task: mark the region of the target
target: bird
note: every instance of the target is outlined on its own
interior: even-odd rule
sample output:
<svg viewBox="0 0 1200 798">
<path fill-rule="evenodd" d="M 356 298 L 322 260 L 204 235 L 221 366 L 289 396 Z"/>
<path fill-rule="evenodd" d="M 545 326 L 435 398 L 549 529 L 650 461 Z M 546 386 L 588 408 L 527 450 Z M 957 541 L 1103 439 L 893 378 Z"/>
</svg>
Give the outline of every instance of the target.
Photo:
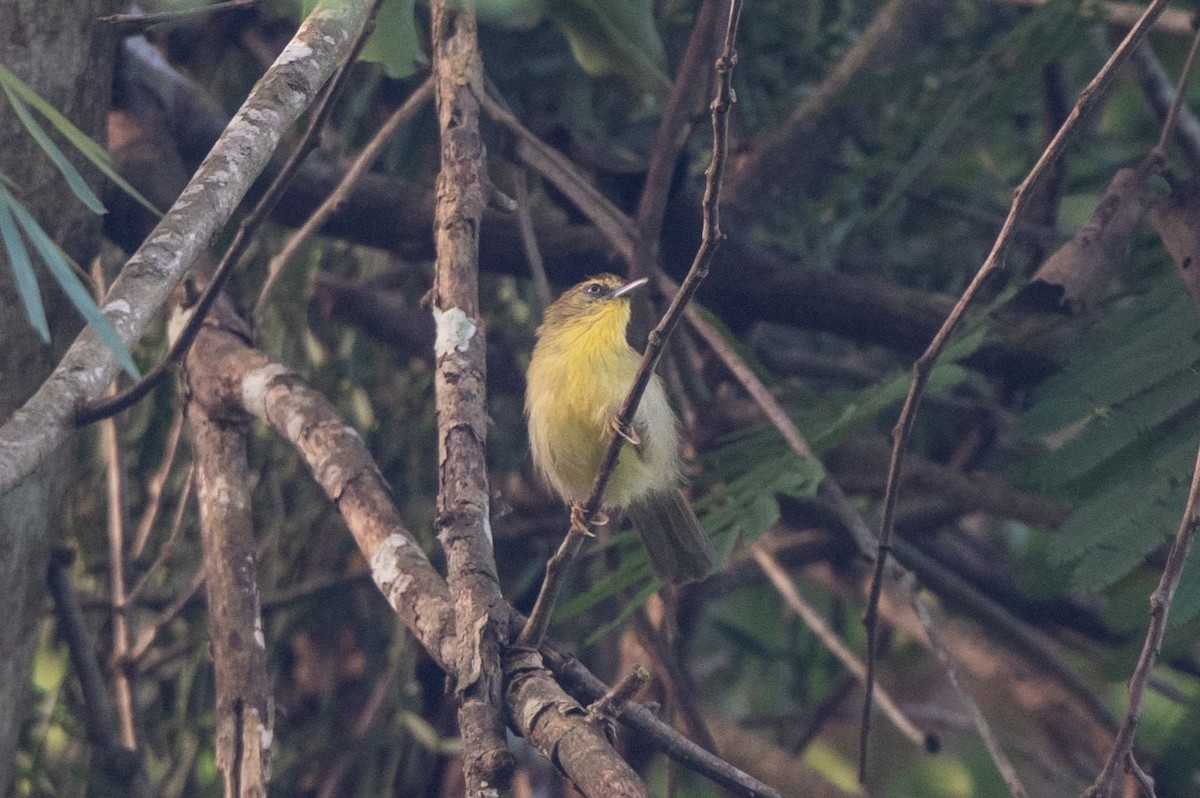
<svg viewBox="0 0 1200 798">
<path fill-rule="evenodd" d="M 621 434 L 632 444 L 623 447 L 607 487 L 603 506 L 626 513 L 647 551 L 654 574 L 675 584 L 703 579 L 713 568 L 712 546 L 682 492 L 679 426 L 660 377 L 652 375 L 630 426 L 620 430 L 617 417 L 643 358 L 630 341 L 633 293 L 647 284 L 647 277 L 627 282 L 613 274 L 600 274 L 573 286 L 546 308 L 528 368 L 525 407 L 533 463 L 545 482 L 572 507 L 572 518 L 578 522 L 612 435 Z"/>
</svg>

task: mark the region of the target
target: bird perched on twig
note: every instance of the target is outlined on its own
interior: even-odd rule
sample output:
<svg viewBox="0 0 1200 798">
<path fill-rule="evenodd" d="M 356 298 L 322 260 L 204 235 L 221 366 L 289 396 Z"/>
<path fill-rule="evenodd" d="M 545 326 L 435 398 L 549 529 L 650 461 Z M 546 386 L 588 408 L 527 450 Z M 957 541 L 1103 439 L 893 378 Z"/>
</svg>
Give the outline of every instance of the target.
<svg viewBox="0 0 1200 798">
<path fill-rule="evenodd" d="M 616 418 L 637 372 L 642 357 L 629 341 L 632 293 L 647 283 L 645 277 L 628 283 L 609 273 L 588 279 L 570 289 L 546 309 L 527 375 L 526 408 L 533 461 L 546 482 L 573 507 L 573 517 L 578 519 L 581 503 L 587 500 L 612 434 L 622 434 L 631 444 L 623 448 L 606 489 L 605 506 L 627 512 L 648 554 L 656 575 L 678 584 L 704 578 L 714 566 L 709 542 L 681 491 L 678 425 L 659 376 L 652 375 L 629 429 L 619 430 Z"/>
</svg>

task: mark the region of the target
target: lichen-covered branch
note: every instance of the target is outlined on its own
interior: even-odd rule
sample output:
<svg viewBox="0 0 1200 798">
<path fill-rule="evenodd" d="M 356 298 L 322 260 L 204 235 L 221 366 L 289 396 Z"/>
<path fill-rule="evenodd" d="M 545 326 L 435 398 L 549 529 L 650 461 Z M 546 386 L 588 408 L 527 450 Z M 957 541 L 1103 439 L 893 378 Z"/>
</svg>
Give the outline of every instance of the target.
<svg viewBox="0 0 1200 798">
<path fill-rule="evenodd" d="M 131 345 L 141 337 L 179 278 L 225 224 L 274 151 L 285 131 L 307 107 L 348 50 L 367 17 L 371 0 L 325 1 L 310 15 L 267 73 L 263 76 L 171 209 L 125 266 L 101 306 L 122 340 Z M 50 377 L 27 403 L 0 427 L 0 496 L 19 484 L 64 441 L 72 429 L 76 404 L 99 397 L 117 370 L 112 355 L 89 329 L 83 331 Z"/>
<path fill-rule="evenodd" d="M 266 653 L 259 600 L 249 489 L 244 420 L 219 406 L 211 407 L 201 403 L 207 392 L 193 392 L 185 412 L 196 466 L 196 479 L 205 567 L 210 645 L 216 676 L 216 763 L 223 777 L 225 798 L 265 798 L 269 776 L 269 758 L 274 726 L 273 705 L 266 670 Z M 190 384 L 221 379 L 205 362 L 189 356 L 186 368 Z"/>
<path fill-rule="evenodd" d="M 467 796 L 492 796 L 507 787 L 516 761 L 507 749 L 503 707 L 503 674 L 500 661 L 500 642 L 507 638 L 507 606 L 499 589 L 489 523 L 489 496 L 485 454 L 486 428 L 486 345 L 478 299 L 479 230 L 488 194 L 485 150 L 479 127 L 479 99 L 483 93 L 483 77 L 473 2 L 436 0 L 431 4 L 434 84 L 441 141 L 434 233 L 436 251 L 433 311 L 437 325 L 435 386 L 439 448 L 439 484 L 436 525 L 447 560 L 447 578 L 454 604 L 458 647 L 450 672 L 455 684 Z"/>
</svg>

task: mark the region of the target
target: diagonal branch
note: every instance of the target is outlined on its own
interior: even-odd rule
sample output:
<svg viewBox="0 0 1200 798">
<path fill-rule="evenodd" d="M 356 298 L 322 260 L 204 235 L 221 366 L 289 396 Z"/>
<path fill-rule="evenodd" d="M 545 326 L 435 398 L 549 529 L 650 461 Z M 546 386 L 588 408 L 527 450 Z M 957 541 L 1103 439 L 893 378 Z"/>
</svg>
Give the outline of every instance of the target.
<svg viewBox="0 0 1200 798">
<path fill-rule="evenodd" d="M 277 146 L 284 132 L 310 104 L 348 49 L 367 18 L 371 0 L 326 0 L 309 16 L 268 72 L 263 76 L 179 198 L 127 264 L 109 292 L 102 309 L 126 346 L 137 342 L 158 313 L 172 287 L 225 224 Z M 100 397 L 117 370 L 111 354 L 90 329 L 82 331 L 55 370 L 29 401 L 0 427 L 0 494 L 6 494 L 29 475 L 73 432 L 76 404 Z"/>
<path fill-rule="evenodd" d="M 719 206 L 721 186 L 727 152 L 728 114 L 733 101 L 732 70 L 736 62 L 735 42 L 742 1 L 733 0 L 730 8 L 722 54 L 715 64 L 718 81 L 716 96 L 712 103 L 713 155 L 707 174 L 706 187 L 702 205 L 704 224 L 701 244 L 686 278 L 659 324 L 651 331 L 641 364 L 617 418 L 618 429 L 628 428 L 667 340 L 683 317 L 684 310 L 704 278 L 723 236 L 720 227 Z M 518 644 L 537 648 L 544 637 L 567 569 L 582 546 L 585 536 L 572 525 L 558 550 L 547 563 L 546 575 L 529 619 L 519 637 Z M 625 437 L 613 434 L 588 499 L 583 506 L 584 517 L 590 521 L 601 508 L 606 487 L 616 463 Z"/>
<path fill-rule="evenodd" d="M 437 573 L 414 536 L 405 528 L 387 485 L 360 436 L 337 413 L 328 400 L 283 366 L 271 362 L 233 333 L 209 327 L 199 337 L 191 357 L 222 379 L 196 380 L 210 394 L 202 399 L 207 404 L 242 409 L 263 421 L 298 451 L 316 480 L 342 516 L 369 566 L 375 582 L 399 618 L 441 668 L 451 673 L 458 649 L 454 608 L 446 581 Z M 551 695 L 554 680 L 539 685 L 537 694 L 546 700 L 537 706 L 564 711 L 567 723 L 550 723 L 524 710 L 533 705 L 514 705 L 511 693 L 520 685 L 515 677 L 506 684 L 506 698 L 511 724 L 541 750 L 556 752 L 555 763 L 575 785 L 595 784 L 596 771 L 624 772 L 626 765 L 612 748 L 594 748 L 591 735 L 574 729 L 576 723 L 595 728 L 566 694 Z M 694 744 L 655 717 L 648 709 L 631 701 L 622 712 L 621 722 L 638 732 L 654 748 L 743 796 L 776 796 L 771 789 Z M 609 688 L 577 662 L 546 646 L 540 652 L 557 676 L 587 692 L 586 701 L 593 701 Z M 530 660 L 515 658 L 511 674 L 542 680 L 541 674 L 529 674 Z M 524 620 L 514 615 L 510 627 Z M 586 794 L 604 794 L 598 789 Z"/>
<path fill-rule="evenodd" d="M 878 606 L 891 546 L 900 474 L 905 450 L 920 401 L 932 370 L 970 303 L 988 278 L 1003 267 L 1003 257 L 1025 207 L 1026 199 L 1052 163 L 1061 155 L 1079 123 L 1103 98 L 1118 69 L 1166 5 L 1166 0 L 1154 0 L 1097 74 L 1082 91 L 1069 116 L 1015 192 L 1008 216 L 989 254 L 925 351 L 914 364 L 912 382 L 893 432 L 893 448 L 884 500 L 874 575 L 864 621 L 868 631 L 867 656 L 868 672 L 860 732 L 860 780 L 865 776 L 878 632 Z"/>
</svg>

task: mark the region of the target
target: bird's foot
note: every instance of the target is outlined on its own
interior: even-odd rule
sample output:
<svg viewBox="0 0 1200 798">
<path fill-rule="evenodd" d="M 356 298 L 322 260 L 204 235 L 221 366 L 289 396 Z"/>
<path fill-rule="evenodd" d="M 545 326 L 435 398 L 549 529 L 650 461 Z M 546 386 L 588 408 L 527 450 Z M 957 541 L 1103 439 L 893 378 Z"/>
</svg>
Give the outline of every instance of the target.
<svg viewBox="0 0 1200 798">
<path fill-rule="evenodd" d="M 606 526 L 609 522 L 609 516 L 602 511 L 596 512 L 589 522 L 584 507 L 578 504 L 572 504 L 570 513 L 571 521 L 571 527 L 576 533 L 588 537 L 597 537 L 591 529 L 592 526 Z"/>
<path fill-rule="evenodd" d="M 636 448 L 640 448 L 642 442 L 640 437 L 634 429 L 630 426 L 626 426 L 622 424 L 618 414 L 613 414 L 610 418 L 609 425 L 614 434 L 618 435 L 623 438 L 629 443 Z"/>
</svg>

